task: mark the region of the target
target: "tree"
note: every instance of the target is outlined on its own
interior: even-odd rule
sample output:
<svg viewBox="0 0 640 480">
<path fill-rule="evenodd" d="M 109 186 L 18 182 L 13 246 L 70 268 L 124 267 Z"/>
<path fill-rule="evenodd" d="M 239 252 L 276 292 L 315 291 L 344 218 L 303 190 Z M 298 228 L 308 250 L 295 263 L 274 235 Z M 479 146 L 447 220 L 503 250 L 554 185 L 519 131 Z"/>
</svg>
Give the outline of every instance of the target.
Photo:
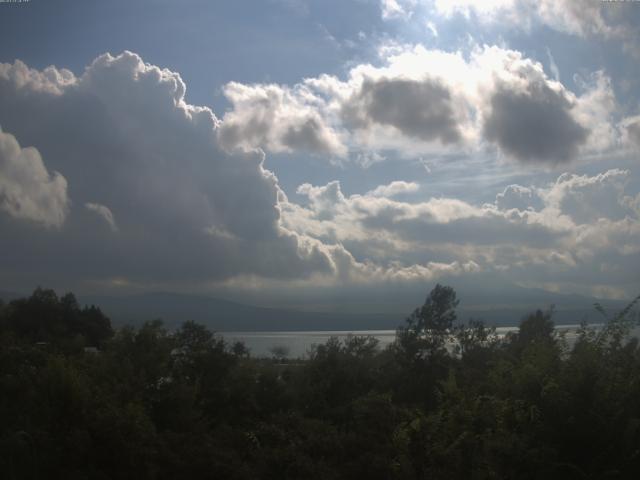
<svg viewBox="0 0 640 480">
<path fill-rule="evenodd" d="M 280 363 L 284 362 L 290 353 L 290 348 L 285 345 L 275 345 L 268 349 L 272 355 L 274 360 Z"/>
<path fill-rule="evenodd" d="M 519 329 L 519 337 L 521 342 L 525 343 L 529 343 L 537 341 L 548 341 L 553 339 L 554 335 L 554 323 L 551 319 L 553 313 L 553 309 L 549 309 L 546 313 L 539 310 L 527 316 L 521 323 Z"/>
<path fill-rule="evenodd" d="M 205 326 L 192 321 L 185 321 L 175 334 L 174 338 L 178 346 L 185 355 L 197 355 L 207 353 L 209 350 L 224 346 Z"/>
<path fill-rule="evenodd" d="M 518 333 L 512 333 L 509 338 L 512 346 L 517 354 L 521 354 L 526 349 L 535 345 L 554 345 L 556 338 L 555 326 L 552 320 L 553 312 L 553 306 L 546 311 L 537 310 L 526 316 L 520 323 Z"/>
<path fill-rule="evenodd" d="M 67 351 L 78 351 L 83 346 L 92 346 L 103 347 L 107 340 L 113 336 L 113 332 L 109 318 L 103 314 L 99 307 L 92 306 L 81 309 L 76 298 L 72 293 L 68 293 L 59 298 L 53 290 L 38 287 L 30 297 L 13 300 L 4 310 L 4 320 L 0 322 L 2 329 L 8 330 L 24 341 L 31 342 L 45 342 L 55 344 L 57 348 Z"/>
<path fill-rule="evenodd" d="M 455 291 L 452 287 L 437 284 L 428 295 L 423 306 L 415 310 L 407 319 L 405 324 L 396 331 L 396 341 L 393 346 L 394 362 L 389 367 L 396 370 L 387 377 L 392 379 L 393 387 L 399 397 L 405 401 L 422 403 L 430 407 L 435 406 L 437 384 L 446 378 L 451 360 L 446 349 L 446 342 L 451 340 L 453 323 L 456 319 L 455 307 L 459 304 Z"/>
<path fill-rule="evenodd" d="M 240 341 L 236 341 L 231 345 L 231 350 L 234 355 L 238 357 L 249 357 L 250 353 L 250 349 L 246 346 L 244 342 Z"/>
<path fill-rule="evenodd" d="M 80 330 L 85 336 L 90 346 L 103 347 L 106 341 L 112 337 L 114 332 L 113 331 L 110 320 L 106 315 L 104 315 L 100 308 L 93 305 L 83 308 L 80 312 Z"/>
<path fill-rule="evenodd" d="M 437 284 L 429 294 L 426 299 L 425 303 L 421 308 L 416 310 L 412 316 L 415 321 L 415 329 L 422 333 L 442 334 L 450 331 L 457 317 L 455 309 L 459 303 L 454 289 L 449 286 L 444 286 Z"/>
<path fill-rule="evenodd" d="M 397 337 L 404 350 L 413 357 L 422 357 L 432 355 L 443 349 L 457 317 L 455 310 L 459 302 L 453 287 L 437 284 L 428 295 L 423 306 L 417 309 L 406 319 L 406 325 L 398 329 Z"/>
</svg>

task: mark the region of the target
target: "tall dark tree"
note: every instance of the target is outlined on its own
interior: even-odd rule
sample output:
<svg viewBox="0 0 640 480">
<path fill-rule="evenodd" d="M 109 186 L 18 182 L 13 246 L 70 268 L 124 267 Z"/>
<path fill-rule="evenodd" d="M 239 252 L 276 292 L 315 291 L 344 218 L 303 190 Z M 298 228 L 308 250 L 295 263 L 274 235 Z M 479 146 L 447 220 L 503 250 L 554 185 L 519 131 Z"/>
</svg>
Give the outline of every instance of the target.
<svg viewBox="0 0 640 480">
<path fill-rule="evenodd" d="M 397 340 L 394 347 L 395 360 L 390 367 L 398 370 L 389 376 L 393 384 L 393 388 L 401 399 L 422 404 L 431 407 L 435 404 L 439 382 L 446 378 L 450 362 L 446 347 L 453 334 L 452 327 L 457 317 L 455 312 L 458 302 L 455 290 L 451 287 L 437 284 L 428 295 L 423 306 L 416 309 L 407 319 L 404 326 L 397 329 L 396 336 Z"/>
<path fill-rule="evenodd" d="M 455 310 L 459 302 L 453 287 L 437 284 L 428 295 L 423 306 L 415 309 L 407 319 L 405 325 L 399 328 L 397 334 L 401 345 L 406 348 L 406 353 L 411 356 L 423 357 L 433 355 L 440 352 L 452 331 L 453 325 L 457 317 Z"/>
</svg>

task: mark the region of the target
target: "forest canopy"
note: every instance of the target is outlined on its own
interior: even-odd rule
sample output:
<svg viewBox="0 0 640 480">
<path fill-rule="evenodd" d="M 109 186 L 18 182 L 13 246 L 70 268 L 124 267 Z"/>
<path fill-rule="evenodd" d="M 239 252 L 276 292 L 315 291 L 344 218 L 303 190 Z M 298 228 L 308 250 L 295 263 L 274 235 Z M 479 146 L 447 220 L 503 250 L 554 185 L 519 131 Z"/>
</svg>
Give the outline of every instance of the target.
<svg viewBox="0 0 640 480">
<path fill-rule="evenodd" d="M 351 336 L 314 346 L 305 359 L 287 359 L 283 352 L 273 351 L 273 358 L 253 358 L 243 343 L 230 343 L 204 326 L 190 321 L 171 332 L 158 319 L 135 327 L 113 328 L 107 316 L 96 306 L 81 307 L 72 293 L 59 297 L 52 290 L 38 289 L 30 296 L 0 306 L 0 470 L 6 479 L 63 478 L 67 479 L 186 478 L 262 479 L 591 478 L 634 478 L 640 470 L 640 346 L 632 331 L 638 320 L 636 300 L 620 313 L 611 314 L 596 306 L 606 318 L 603 328 L 580 327 L 572 343 L 554 328 L 553 311 L 534 311 L 521 321 L 519 331 L 503 337 L 481 321 L 459 322 L 456 315 L 457 297 L 452 287 L 437 285 L 397 331 L 395 343 L 382 350 L 374 337 Z"/>
</svg>

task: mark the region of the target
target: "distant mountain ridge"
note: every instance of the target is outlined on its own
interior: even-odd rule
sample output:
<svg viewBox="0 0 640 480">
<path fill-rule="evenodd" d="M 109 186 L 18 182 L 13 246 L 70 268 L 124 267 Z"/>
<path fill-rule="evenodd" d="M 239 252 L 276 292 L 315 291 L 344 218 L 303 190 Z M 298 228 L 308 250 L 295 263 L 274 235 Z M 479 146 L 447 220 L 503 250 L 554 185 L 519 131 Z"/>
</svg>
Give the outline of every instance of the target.
<svg viewBox="0 0 640 480">
<path fill-rule="evenodd" d="M 153 292 L 126 296 L 78 295 L 80 304 L 93 304 L 99 306 L 112 320 L 115 325 L 133 324 L 138 325 L 148 320 L 162 319 L 170 329 L 188 320 L 197 321 L 216 331 L 300 331 L 323 330 L 383 330 L 394 329 L 401 325 L 412 310 L 382 313 L 360 313 L 328 311 L 322 312 L 299 311 L 294 309 L 261 307 L 208 296 L 161 292 Z M 556 305 L 554 320 L 556 324 L 576 324 L 585 319 L 591 323 L 603 321 L 601 317 L 592 306 L 598 299 L 574 295 L 565 295 L 532 289 L 520 289 L 520 295 L 509 296 L 510 303 L 504 304 L 491 303 L 491 297 L 479 292 L 465 292 L 459 295 L 461 302 L 458 312 L 458 320 L 465 322 L 470 318 L 485 320 L 488 325 L 503 326 L 515 326 L 528 313 L 539 308 L 544 310 L 552 304 Z M 626 306 L 626 301 L 606 300 L 600 302 L 613 312 Z M 7 301 L 27 295 L 14 292 L 0 292 L 0 298 Z"/>
<path fill-rule="evenodd" d="M 171 293 L 156 292 L 124 297 L 88 296 L 80 298 L 81 303 L 90 303 L 98 305 L 117 323 L 130 323 L 137 324 L 143 321 L 159 318 L 166 322 L 168 326 L 176 326 L 189 319 L 203 324 L 217 331 L 266 331 L 307 330 L 382 329 L 393 328 L 402 322 L 402 316 L 399 320 L 388 314 L 343 314 L 320 312 L 303 312 L 292 310 L 260 307 L 212 297 Z"/>
<path fill-rule="evenodd" d="M 412 309 L 389 313 L 313 312 L 290 309 L 261 307 L 212 297 L 171 293 L 156 292 L 124 297 L 89 296 L 80 298 L 81 302 L 98 304 L 117 323 L 136 323 L 160 317 L 171 327 L 188 320 L 198 321 L 218 331 L 357 330 L 393 329 L 402 324 Z M 556 324 L 567 324 L 578 323 L 585 319 L 591 322 L 598 322 L 602 319 L 592 306 L 596 299 L 574 295 L 553 294 L 543 291 L 532 291 L 518 299 L 518 304 L 500 306 L 475 302 L 473 298 L 463 296 L 458 313 L 459 320 L 466 321 L 470 318 L 483 319 L 489 324 L 499 326 L 516 326 L 526 314 L 538 308 L 545 310 L 552 304 L 556 305 L 554 317 Z M 605 301 L 610 309 L 624 308 L 626 301 Z"/>
</svg>

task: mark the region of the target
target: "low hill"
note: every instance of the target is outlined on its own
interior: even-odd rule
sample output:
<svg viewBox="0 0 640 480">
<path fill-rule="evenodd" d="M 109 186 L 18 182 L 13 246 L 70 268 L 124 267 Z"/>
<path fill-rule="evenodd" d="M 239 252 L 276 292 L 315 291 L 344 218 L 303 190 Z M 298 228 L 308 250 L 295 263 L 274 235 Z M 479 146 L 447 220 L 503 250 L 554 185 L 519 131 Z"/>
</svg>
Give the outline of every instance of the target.
<svg viewBox="0 0 640 480">
<path fill-rule="evenodd" d="M 131 324 L 138 325 L 147 320 L 161 319 L 170 327 L 174 327 L 187 320 L 193 320 L 217 331 L 300 331 L 323 330 L 378 330 L 395 329 L 422 300 L 417 297 L 413 306 L 411 299 L 405 299 L 406 307 L 395 306 L 391 309 L 377 308 L 375 301 L 370 304 L 370 313 L 356 313 L 337 302 L 332 310 L 318 311 L 304 311 L 293 308 L 268 308 L 202 295 L 193 295 L 163 292 L 154 292 L 127 296 L 79 295 L 79 303 L 97 305 L 110 317 L 115 325 Z M 593 307 L 594 302 L 600 302 L 611 312 L 626 306 L 626 301 L 604 300 L 578 295 L 566 295 L 534 289 L 510 289 L 507 303 L 499 303 L 496 295 L 489 291 L 459 291 L 458 320 L 465 321 L 471 318 L 484 320 L 488 325 L 503 326 L 515 326 L 528 313 L 536 309 L 545 309 L 555 304 L 554 320 L 556 324 L 576 324 L 583 320 L 593 323 L 601 322 L 602 318 Z M 0 290 L 0 298 L 6 302 L 29 294 Z"/>
<path fill-rule="evenodd" d="M 218 331 L 256 331 L 361 330 L 394 329 L 402 323 L 411 310 L 381 313 L 313 312 L 290 309 L 266 308 L 205 296 L 157 292 L 123 297 L 94 296 L 80 297 L 81 303 L 92 303 L 98 305 L 111 317 L 115 324 L 131 323 L 136 324 L 150 319 L 161 318 L 170 326 L 175 326 L 186 320 L 193 320 Z M 545 309 L 555 304 L 554 320 L 556 324 L 575 324 L 585 319 L 591 322 L 600 322 L 602 319 L 592 306 L 597 299 L 572 295 L 551 294 L 542 291 L 536 292 L 528 291 L 510 304 L 493 304 L 460 295 L 461 303 L 458 312 L 458 320 L 465 321 L 471 318 L 482 319 L 488 324 L 499 326 L 514 326 L 528 313 L 538 308 Z M 606 301 L 604 305 L 613 310 L 623 307 L 626 302 Z"/>
</svg>

